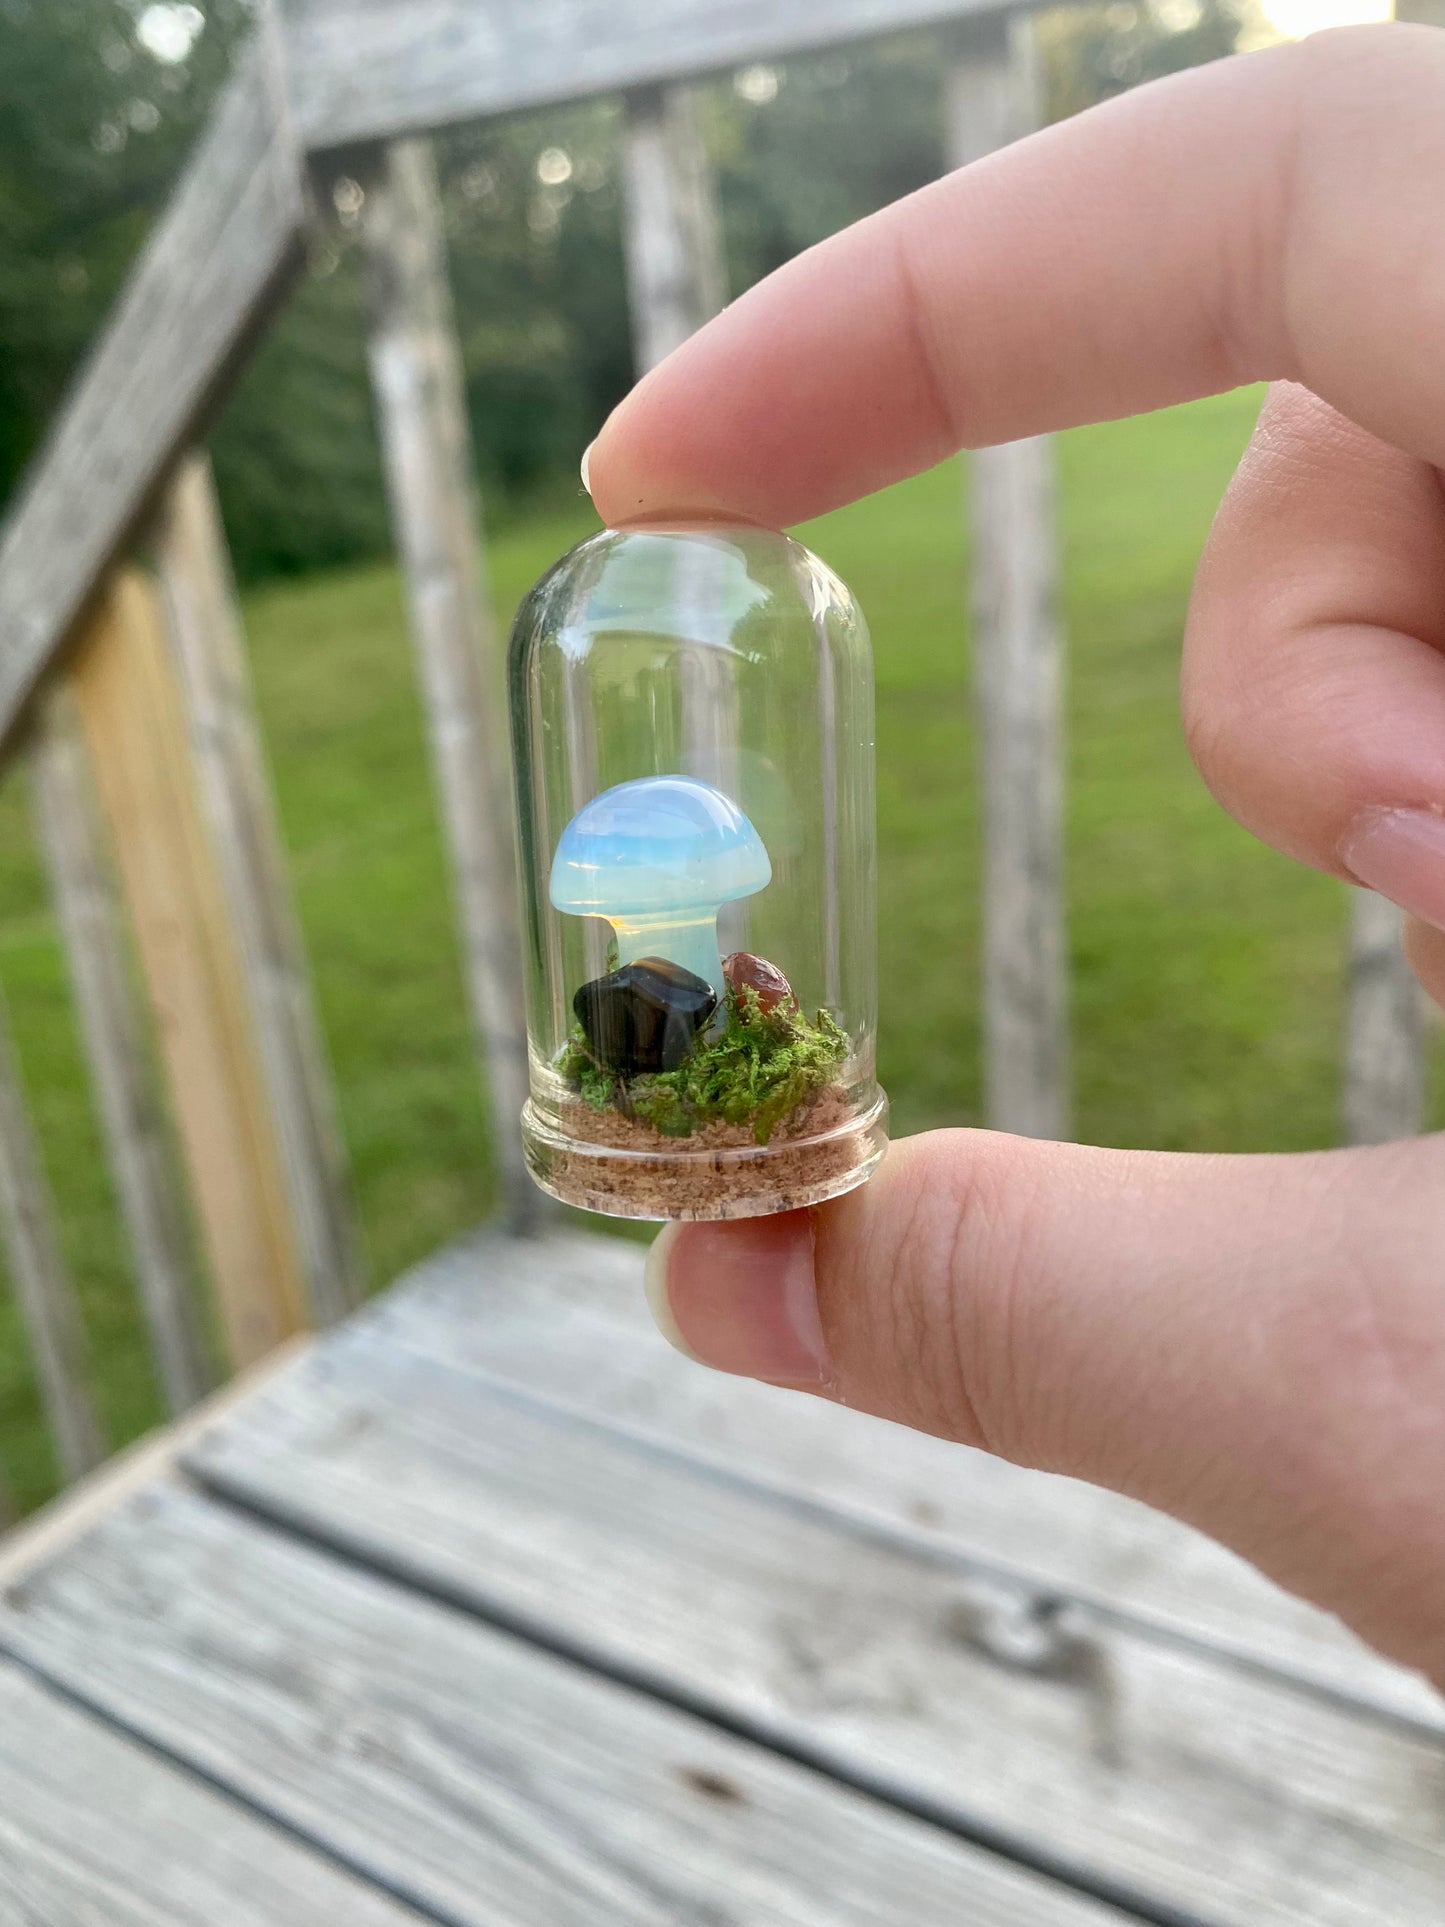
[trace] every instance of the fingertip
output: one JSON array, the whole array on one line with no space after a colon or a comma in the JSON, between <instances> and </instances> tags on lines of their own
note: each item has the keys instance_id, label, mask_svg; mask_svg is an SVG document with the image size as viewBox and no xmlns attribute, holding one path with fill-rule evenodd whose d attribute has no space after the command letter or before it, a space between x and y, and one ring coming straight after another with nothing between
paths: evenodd
<instances>
[{"instance_id":1,"label":"fingertip","mask_svg":"<svg viewBox=\"0 0 1445 1927\"><path fill-rule=\"evenodd\" d=\"M832 1376L818 1308L812 1225L806 1213L793 1212L725 1223L692 1223L666 1226L649 1253L644 1280L649 1307L662 1335L685 1356L720 1371L781 1384L822 1388Z\"/></svg>"},{"instance_id":2,"label":"fingertip","mask_svg":"<svg viewBox=\"0 0 1445 1927\"><path fill-rule=\"evenodd\" d=\"M668 1281L670 1255L676 1243L680 1227L675 1224L665 1224L649 1248L644 1270L644 1292L650 1313L661 1336L677 1351L694 1363L706 1363L690 1347L683 1335L672 1310Z\"/></svg>"},{"instance_id":3,"label":"fingertip","mask_svg":"<svg viewBox=\"0 0 1445 1927\"><path fill-rule=\"evenodd\" d=\"M613 409L586 452L584 480L599 515L609 527L623 527L669 517L723 518L748 508L724 478L720 489L715 486L717 401L704 353L699 369L695 336L642 378Z\"/></svg>"},{"instance_id":4,"label":"fingertip","mask_svg":"<svg viewBox=\"0 0 1445 1927\"><path fill-rule=\"evenodd\" d=\"M613 426L627 407L630 395L614 409L584 453L582 464L582 481L598 514L609 528L617 528L636 518L627 514L618 462L613 456L618 437Z\"/></svg>"}]
</instances>

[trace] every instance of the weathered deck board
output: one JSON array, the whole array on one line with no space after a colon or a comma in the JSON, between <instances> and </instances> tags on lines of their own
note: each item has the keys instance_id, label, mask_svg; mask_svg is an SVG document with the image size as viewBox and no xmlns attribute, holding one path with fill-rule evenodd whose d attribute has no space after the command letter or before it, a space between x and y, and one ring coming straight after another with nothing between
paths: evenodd
<instances>
[{"instance_id":1,"label":"weathered deck board","mask_svg":"<svg viewBox=\"0 0 1445 1927\"><path fill-rule=\"evenodd\" d=\"M319 1927L414 1927L419 1916L354 1879L220 1795L61 1699L18 1668L0 1661L0 1927Z\"/></svg>"},{"instance_id":2,"label":"weathered deck board","mask_svg":"<svg viewBox=\"0 0 1445 1927\"><path fill-rule=\"evenodd\" d=\"M613 1238L562 1236L529 1246L487 1235L435 1255L371 1310L385 1343L411 1348L527 1386L758 1478L902 1527L926 1541L1013 1568L1039 1583L1225 1648L1445 1732L1445 1705L1424 1680L1378 1657L1328 1616L1279 1590L1252 1568L1201 1535L1125 1498L1069 1480L1031 1471L819 1401L700 1370L668 1348L654 1331L644 1306L639 1246Z\"/></svg>"},{"instance_id":3,"label":"weathered deck board","mask_svg":"<svg viewBox=\"0 0 1445 1927\"><path fill-rule=\"evenodd\" d=\"M0 1641L45 1675L321 1845L345 1866L407 1896L430 1916L454 1923L535 1923L537 1927L715 1927L742 1921L803 1927L909 1927L963 1919L983 1927L1122 1927L1121 1915L697 1720L325 1556L189 1493L157 1487L16 1589L0 1612Z\"/></svg>"},{"instance_id":4,"label":"weathered deck board","mask_svg":"<svg viewBox=\"0 0 1445 1927\"><path fill-rule=\"evenodd\" d=\"M361 1326L326 1343L200 1444L187 1463L204 1482L269 1516L810 1762L1160 1920L1237 1927L1348 1927L1436 1920L1445 1909L1444 1752L1437 1737L1401 1729L1153 1633L1056 1607L1005 1577L774 1492L398 1346L394 1327Z\"/></svg>"}]
</instances>

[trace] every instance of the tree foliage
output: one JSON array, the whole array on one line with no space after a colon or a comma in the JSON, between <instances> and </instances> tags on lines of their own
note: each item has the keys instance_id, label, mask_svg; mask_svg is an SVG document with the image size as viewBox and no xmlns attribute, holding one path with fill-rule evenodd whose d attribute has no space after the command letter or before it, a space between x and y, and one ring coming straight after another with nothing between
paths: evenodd
<instances>
[{"instance_id":1,"label":"tree foliage","mask_svg":"<svg viewBox=\"0 0 1445 1927\"><path fill-rule=\"evenodd\" d=\"M247 0L204 0L204 26L186 58L167 62L148 52L137 32L146 0L0 0L0 501L11 490L181 167L247 24ZM504 514L539 490L574 485L578 454L632 377L621 229L619 106L605 101L454 130L437 144L470 414L488 512ZM365 363L363 290L357 228L365 182L339 180L337 226L314 245L309 271L230 400L212 443L233 552L244 577L337 563L385 549L386 519ZM736 293L810 243L935 177L942 163L941 53L936 36L915 35L720 78L702 90L703 121L717 174L731 292ZM1157 74L1232 50L1247 0L1117 0L1043 16L1051 112L1063 114Z\"/></svg>"},{"instance_id":2,"label":"tree foliage","mask_svg":"<svg viewBox=\"0 0 1445 1927\"><path fill-rule=\"evenodd\" d=\"M1059 120L1140 84L1233 53L1255 17L1249 0L1109 0L1108 4L1062 8L1043 16L1041 33L1047 65L1050 117Z\"/></svg>"},{"instance_id":3,"label":"tree foliage","mask_svg":"<svg viewBox=\"0 0 1445 1927\"><path fill-rule=\"evenodd\" d=\"M109 308L152 219L175 179L226 66L245 11L239 0L210 0L208 25L185 62L165 63L147 53L134 32L139 9L123 0L0 0L0 497L8 492L42 432L70 373Z\"/></svg>"}]
</instances>

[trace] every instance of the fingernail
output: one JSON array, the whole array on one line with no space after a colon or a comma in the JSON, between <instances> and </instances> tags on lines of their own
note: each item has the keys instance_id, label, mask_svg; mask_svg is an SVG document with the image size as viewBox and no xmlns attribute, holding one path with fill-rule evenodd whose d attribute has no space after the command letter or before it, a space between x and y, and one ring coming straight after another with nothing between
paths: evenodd
<instances>
[{"instance_id":1,"label":"fingernail","mask_svg":"<svg viewBox=\"0 0 1445 1927\"><path fill-rule=\"evenodd\" d=\"M832 1375L818 1309L811 1221L801 1212L722 1224L668 1225L651 1246L644 1275L648 1301L659 1330L683 1355L720 1371L782 1383L815 1386L827 1383Z\"/></svg>"},{"instance_id":2,"label":"fingernail","mask_svg":"<svg viewBox=\"0 0 1445 1927\"><path fill-rule=\"evenodd\" d=\"M1340 858L1356 880L1432 926L1445 930L1445 815L1432 809L1379 807L1363 810L1351 824L1340 846Z\"/></svg>"},{"instance_id":3,"label":"fingernail","mask_svg":"<svg viewBox=\"0 0 1445 1927\"><path fill-rule=\"evenodd\" d=\"M580 464L580 474L583 487L590 496L591 490L589 474L590 458L595 442L595 438L583 452Z\"/></svg>"},{"instance_id":4,"label":"fingernail","mask_svg":"<svg viewBox=\"0 0 1445 1927\"><path fill-rule=\"evenodd\" d=\"M675 1243L680 1226L668 1223L663 1227L649 1248L644 1271L644 1288L649 1309L659 1332L672 1347L696 1363L705 1363L692 1350L684 1338L671 1309L668 1288L669 1253Z\"/></svg>"}]
</instances>

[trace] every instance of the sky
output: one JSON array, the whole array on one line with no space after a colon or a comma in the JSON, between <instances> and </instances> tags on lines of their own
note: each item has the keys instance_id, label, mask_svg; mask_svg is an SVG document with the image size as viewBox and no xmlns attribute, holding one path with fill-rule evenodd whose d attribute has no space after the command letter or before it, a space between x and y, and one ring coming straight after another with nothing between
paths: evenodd
<instances>
[{"instance_id":1,"label":"sky","mask_svg":"<svg viewBox=\"0 0 1445 1927\"><path fill-rule=\"evenodd\" d=\"M1328 27L1362 22L1388 20L1393 16L1392 0L1263 0L1263 10L1272 26L1284 37L1297 38Z\"/></svg>"}]
</instances>

